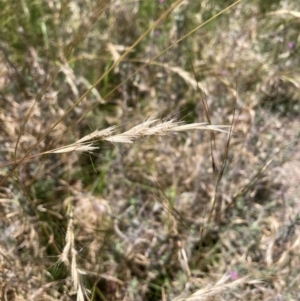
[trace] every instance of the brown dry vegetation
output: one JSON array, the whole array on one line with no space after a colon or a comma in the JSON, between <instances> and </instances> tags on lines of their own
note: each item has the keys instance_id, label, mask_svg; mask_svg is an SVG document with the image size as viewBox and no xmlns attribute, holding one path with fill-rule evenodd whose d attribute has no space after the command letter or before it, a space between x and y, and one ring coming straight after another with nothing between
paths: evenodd
<instances>
[{"instance_id":1,"label":"brown dry vegetation","mask_svg":"<svg viewBox=\"0 0 300 301\"><path fill-rule=\"evenodd\" d=\"M5 0L0 3L0 137L1 141L0 174L0 300L7 300L217 300L299 300L300 195L299 104L300 70L300 5L298 0L250 1L155 1L29 1Z\"/></svg>"}]
</instances>

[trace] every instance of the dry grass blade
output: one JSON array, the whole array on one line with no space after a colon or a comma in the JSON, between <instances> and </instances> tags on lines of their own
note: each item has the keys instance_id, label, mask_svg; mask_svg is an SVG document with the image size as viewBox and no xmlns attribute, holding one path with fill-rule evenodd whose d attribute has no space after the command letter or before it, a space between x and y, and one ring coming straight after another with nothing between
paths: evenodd
<instances>
[{"instance_id":1,"label":"dry grass blade","mask_svg":"<svg viewBox=\"0 0 300 301\"><path fill-rule=\"evenodd\" d=\"M266 15L284 15L288 14L294 16L292 17L300 18L300 12L289 10L280 10L272 12L271 12Z\"/></svg>"},{"instance_id":2,"label":"dry grass blade","mask_svg":"<svg viewBox=\"0 0 300 301\"><path fill-rule=\"evenodd\" d=\"M63 263L67 266L69 266L71 260L71 276L73 284L74 289L77 294L77 301L85 301L84 295L86 292L81 280L81 276L84 272L79 269L77 263L77 252L75 248L74 226L73 221L74 221L73 214L72 204L70 203L74 200L72 198L68 198L67 201L68 203L69 219L67 231L65 239L66 241L63 251L60 256L59 261Z\"/></svg>"},{"instance_id":3,"label":"dry grass blade","mask_svg":"<svg viewBox=\"0 0 300 301\"><path fill-rule=\"evenodd\" d=\"M113 131L116 128L113 126L103 130L97 130L88 135L85 136L76 142L77 143L81 143L93 140L94 139L103 139L112 135Z\"/></svg>"},{"instance_id":4,"label":"dry grass blade","mask_svg":"<svg viewBox=\"0 0 300 301\"><path fill-rule=\"evenodd\" d=\"M92 152L99 148L92 143L99 141L106 141L114 143L121 143L130 144L137 140L146 136L161 136L173 133L192 130L204 130L215 131L224 133L228 133L227 129L231 126L223 125L212 125L205 123L201 123L183 124L172 119L164 121L151 118L123 133L114 135L113 131L117 127L113 126L103 130L97 130L81 138L74 143L51 150L26 158L28 160L44 154L58 153L79 152ZM12 162L1 165L3 166L7 166L14 163ZM20 163L21 159L16 162Z\"/></svg>"},{"instance_id":5,"label":"dry grass blade","mask_svg":"<svg viewBox=\"0 0 300 301\"><path fill-rule=\"evenodd\" d=\"M90 152L98 148L94 146L91 145L93 144L74 143L76 144L73 144L61 147L54 150L49 151L44 153L44 154L51 153L65 153L74 151L79 152Z\"/></svg>"},{"instance_id":6,"label":"dry grass blade","mask_svg":"<svg viewBox=\"0 0 300 301\"><path fill-rule=\"evenodd\" d=\"M89 152L98 148L93 146L93 142L102 140L103 141L108 141L114 143L132 143L137 140L143 137L156 135L157 136L161 136L173 133L191 130L207 130L228 133L225 129L227 129L231 126L221 125L210 125L206 123L202 123L182 124L181 122L177 122L173 119L162 121L155 119L151 118L140 124L123 133L113 135L113 131L116 127L111 127L107 129L99 131L98 130L90 134L83 137L74 143L69 145L45 152L42 154L57 153L65 153L74 151L81 152Z\"/></svg>"},{"instance_id":7,"label":"dry grass blade","mask_svg":"<svg viewBox=\"0 0 300 301\"><path fill-rule=\"evenodd\" d=\"M202 289L200 289L195 292L189 296L186 297L180 296L172 300L175 301L202 301L211 300L210 298L220 294L226 290L233 289L238 286L244 284L248 279L248 277L241 278L235 281L229 283L225 283L228 281L229 277L225 275L214 285L213 286L209 285Z\"/></svg>"},{"instance_id":8,"label":"dry grass blade","mask_svg":"<svg viewBox=\"0 0 300 301\"><path fill-rule=\"evenodd\" d=\"M227 129L231 127L230 126L224 125L212 125L205 123L191 123L193 124L189 124L176 126L171 130L175 131L179 131L196 130L208 130L221 132L225 133L229 133L228 132L227 130L223 130L223 128Z\"/></svg>"},{"instance_id":9,"label":"dry grass blade","mask_svg":"<svg viewBox=\"0 0 300 301\"><path fill-rule=\"evenodd\" d=\"M186 71L179 67L169 67L169 68L171 71L176 73L184 79L186 83L192 86L194 90L197 90L198 85L196 80L192 77L190 73Z\"/></svg>"},{"instance_id":10,"label":"dry grass blade","mask_svg":"<svg viewBox=\"0 0 300 301\"><path fill-rule=\"evenodd\" d=\"M131 143L141 137L146 136L158 135L162 136L170 133L174 133L179 131L196 130L202 129L203 130L210 130L228 133L222 128L228 128L228 126L222 125L221 126L215 125L209 125L205 123L195 123L183 125L182 126L181 122L177 122L173 119L165 121L161 121L153 119L150 119L145 122L134 127L128 131L118 135L114 135L110 137L103 139L108 141L115 142Z\"/></svg>"}]
</instances>

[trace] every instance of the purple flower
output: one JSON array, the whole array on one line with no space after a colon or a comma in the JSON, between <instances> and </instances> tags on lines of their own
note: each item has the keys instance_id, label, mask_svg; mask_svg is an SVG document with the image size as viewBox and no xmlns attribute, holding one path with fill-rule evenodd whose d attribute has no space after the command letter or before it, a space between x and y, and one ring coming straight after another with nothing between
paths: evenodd
<instances>
[{"instance_id":1,"label":"purple flower","mask_svg":"<svg viewBox=\"0 0 300 301\"><path fill-rule=\"evenodd\" d=\"M296 45L294 42L290 42L289 41L288 46L290 49L294 49Z\"/></svg>"},{"instance_id":2,"label":"purple flower","mask_svg":"<svg viewBox=\"0 0 300 301\"><path fill-rule=\"evenodd\" d=\"M159 0L159 3L163 3L165 1L163 0Z\"/></svg>"},{"instance_id":3,"label":"purple flower","mask_svg":"<svg viewBox=\"0 0 300 301\"><path fill-rule=\"evenodd\" d=\"M230 277L232 281L234 281L238 279L239 277L239 275L237 271L233 270L229 272L228 273L228 274Z\"/></svg>"},{"instance_id":4,"label":"purple flower","mask_svg":"<svg viewBox=\"0 0 300 301\"><path fill-rule=\"evenodd\" d=\"M223 76L227 76L228 75L228 71L226 70L222 70L222 72L221 72Z\"/></svg>"}]
</instances>

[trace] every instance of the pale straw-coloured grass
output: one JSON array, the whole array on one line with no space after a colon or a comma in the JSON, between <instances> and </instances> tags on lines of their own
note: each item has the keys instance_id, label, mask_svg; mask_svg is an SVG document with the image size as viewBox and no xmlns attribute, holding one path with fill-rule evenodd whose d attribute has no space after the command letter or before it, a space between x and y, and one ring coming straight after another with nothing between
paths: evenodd
<instances>
[{"instance_id":1,"label":"pale straw-coloured grass","mask_svg":"<svg viewBox=\"0 0 300 301\"><path fill-rule=\"evenodd\" d=\"M132 300L170 300L179 295L175 300L269 300L268 295L282 293L290 299L298 281L299 225L295 216L299 207L294 196L285 197L284 188L272 185L273 174L279 173L270 164L276 161L273 157L260 167L260 157L264 163L270 152L289 139L284 129L290 129L290 123L275 117L260 119L259 103L262 93L273 94L260 87L271 83L271 88L281 83L274 80L292 81L297 88L296 72L289 72L289 66L296 66L297 32L295 21L298 17L297 9L289 5L270 12L263 19L258 6L252 3L240 5L230 16L229 29L221 22L214 33L212 28L198 34L184 44L192 53L190 60L196 69L192 74L177 56L175 46L226 10L208 19L204 15L205 9L182 12L187 19L203 23L184 35L175 37L175 42L157 54L151 44L151 53L143 53L135 46L157 27L161 38L164 33L162 20L167 13L152 24L145 34L130 46L116 39L108 39L112 46L107 45L113 61L99 79L76 73L81 65L77 62L73 77L71 49L81 44L95 22L102 14L102 3L111 7L115 5L114 1L98 1L101 6L94 14L83 14L80 8L71 12L73 17L77 12L80 26L77 34L72 38L72 22L67 25L69 41L60 51L62 58L44 86L38 81L49 71L43 69L43 57L36 57L42 71L35 85L41 90L34 103L23 98L18 89L11 89L21 95L4 98L0 118L5 127L2 146L5 161L1 166L14 165L1 170L1 177L8 178L9 191L0 193L2 232L6 240L1 249L1 289L4 300L13 300L11 286L23 287L32 294L18 291L19 300L68 300L77 294L77 300L89 299L91 286L95 286L90 300L119 300ZM159 152L162 148L157 142L149 146L145 143L149 136L173 135L182 131L201 129L231 133L231 128L199 123L184 124L173 119L160 120L153 118L139 124L122 132L118 126L97 130L85 136L71 129L75 124L83 131L80 122L91 111L101 125L97 112L99 105L103 115L110 113L105 106L120 88L130 91L124 84L138 74L149 91L156 87L148 103L152 109L160 95L155 75L163 68L168 72L162 85L167 105L174 111L183 110L191 99L197 121L202 118L194 92L206 92L211 117L216 123L225 124L231 119L232 99L245 102L230 145L229 166L216 190L211 182L211 171L207 157L208 150L207 135L189 136L189 148L176 144L167 147L169 152ZM95 165L100 174L89 176L86 166L76 159L81 152L96 152L104 144L131 144L142 140L138 147L132 147L130 155L117 158L109 151L111 164L101 160ZM69 110L55 97L48 103L47 94L57 95L66 90L62 82L52 88L58 69L62 73L72 95L77 99ZM96 54L101 53L105 45L98 42L102 32L96 31L97 43L88 41L88 51L75 52L74 55L96 59ZM53 255L68 268L66 287L62 289L62 281L47 267L53 264ZM240 278L235 281L219 276L231 270L255 279L265 279L260 288L248 278ZM176 89L176 94L185 96L176 107L167 102L168 97L179 80L184 81L183 87ZM290 166L285 173L286 185L297 187L297 183L292 184L296 164L289 162ZM170 268L171 276L162 274L167 284L152 278L166 267ZM77 106L82 115L78 120L64 118ZM124 110L119 122L126 126L126 115L136 116L140 112ZM93 201L97 194L107 199L113 210L110 214L102 201ZM113 71L115 80L107 85L107 92L100 84ZM54 250L43 248L44 237L53 244ZM269 196L260 196L256 183L269 192ZM17 135L20 135L18 153L12 158ZM178 234L180 241L166 239L168 233ZM271 35L264 25L269 19L273 22ZM35 216L27 209L29 202L38 210ZM178 0L173 3L168 12L186 2ZM124 65L132 67L124 77L120 76ZM67 128L76 138L72 140L65 140ZM106 16L111 24L115 18L112 10ZM174 50L167 58L168 65L163 57L173 46ZM49 275L45 279L44 272L53 274L53 279L48 285ZM47 226L48 233L37 228L39 224ZM91 92L97 101L90 103L92 98L84 97ZM257 166L258 171L253 178L250 171ZM46 101L50 109L47 115L43 105ZM146 187L145 183L155 183L155 189ZM88 89L81 98L81 85ZM16 170L14 179L11 175L23 160L24 164ZM134 275L136 265L143 273ZM170 251L171 261L163 261ZM274 60L276 47L280 60ZM156 203L161 205L163 213L156 209ZM61 206L64 200L68 205L68 210ZM46 22L48 33L51 33L50 23ZM186 206L181 196L188 196ZM55 154L34 160L44 154ZM209 211L215 219L206 218ZM143 155L150 148L151 156ZM218 140L216 150L222 151ZM177 81L168 80L175 74ZM103 70L97 60L97 70ZM173 200L176 204L177 215L173 207ZM28 63L31 59L22 53ZM19 113L27 111L26 118ZM232 77L237 71L239 79ZM99 286L103 292L95 293ZM36 165L42 172L35 172ZM141 175L142 181L134 181ZM106 247L104 254L98 251ZM39 56L43 53L37 46ZM187 8L194 7L191 1ZM200 235L199 242L193 239ZM154 283L157 287L151 294ZM263 176L267 181L260 183ZM53 193L45 196L44 191ZM7 76L2 81L6 85ZM54 184L47 186L48 180ZM161 289L161 297L156 295ZM237 1L227 10L241 1Z\"/></svg>"},{"instance_id":2,"label":"pale straw-coloured grass","mask_svg":"<svg viewBox=\"0 0 300 301\"><path fill-rule=\"evenodd\" d=\"M231 290L247 282L247 280L249 281L248 277L245 277L229 282L230 277L226 274L220 278L218 282L213 285L210 285L210 284L203 288L198 290L191 294L186 296L182 295L172 300L175 301L201 301L212 300L211 298L215 297L219 295L223 292L227 290ZM257 284L260 281L256 281Z\"/></svg>"},{"instance_id":3,"label":"pale straw-coloured grass","mask_svg":"<svg viewBox=\"0 0 300 301\"><path fill-rule=\"evenodd\" d=\"M73 288L76 292L77 296L77 301L84 301L86 292L85 288L81 280L81 276L83 272L79 268L77 262L77 252L75 246L74 223L72 203L72 197L67 200L68 204L69 218L67 230L65 238L66 242L62 253L59 258L59 262L61 262L68 266L70 265L70 259L71 261L71 276L73 284Z\"/></svg>"},{"instance_id":4,"label":"pale straw-coloured grass","mask_svg":"<svg viewBox=\"0 0 300 301\"><path fill-rule=\"evenodd\" d=\"M207 130L228 133L227 129L231 126L223 125L212 125L205 123L182 124L174 119L162 120L150 118L142 123L137 125L125 132L118 134L114 134L115 126L102 130L97 130L81 138L74 143L45 152L42 154L59 153L65 153L74 151L81 152L91 152L99 148L93 144L98 141L107 141L113 143L121 143L130 144L146 136L162 136L173 133L191 130Z\"/></svg>"}]
</instances>

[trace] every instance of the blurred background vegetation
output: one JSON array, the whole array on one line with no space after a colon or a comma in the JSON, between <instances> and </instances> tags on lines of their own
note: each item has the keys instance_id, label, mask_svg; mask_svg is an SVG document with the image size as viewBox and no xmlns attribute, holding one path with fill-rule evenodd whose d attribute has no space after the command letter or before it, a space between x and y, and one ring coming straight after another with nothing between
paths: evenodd
<instances>
[{"instance_id":1,"label":"blurred background vegetation","mask_svg":"<svg viewBox=\"0 0 300 301\"><path fill-rule=\"evenodd\" d=\"M300 23L300 4L298 0L259 0L234 2L229 0L176 1L164 0L138 1L2 0L0 4L0 176L0 230L0 287L3 300L272 300L299 300L299 271L300 155L299 151ZM164 119L175 118L185 123L207 122L207 112L213 124L233 125L233 137L218 132L213 138L209 132L194 131L161 137L145 138L131 145L98 143L99 149L92 154L84 153L52 154L26 158L73 142L95 130L115 125L120 133L154 116ZM170 14L163 15L173 4ZM142 36L141 42L134 44Z\"/></svg>"}]
</instances>

